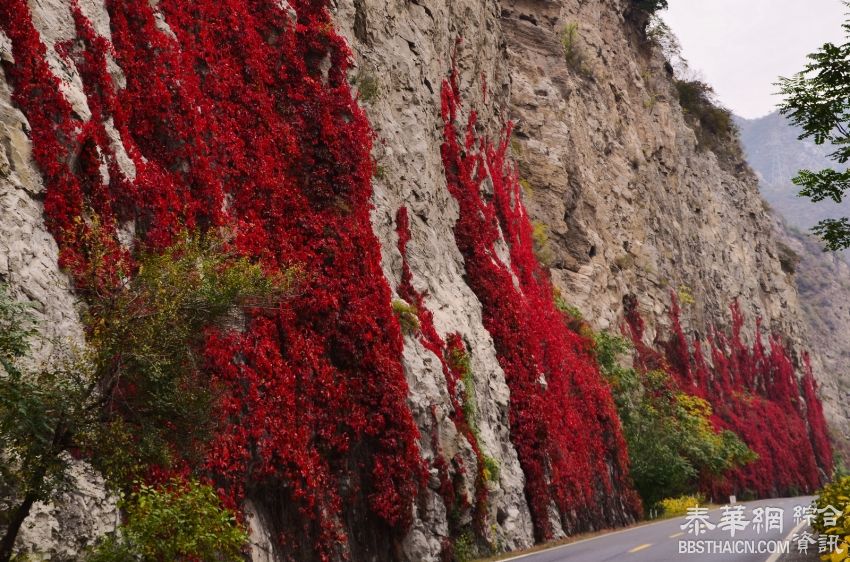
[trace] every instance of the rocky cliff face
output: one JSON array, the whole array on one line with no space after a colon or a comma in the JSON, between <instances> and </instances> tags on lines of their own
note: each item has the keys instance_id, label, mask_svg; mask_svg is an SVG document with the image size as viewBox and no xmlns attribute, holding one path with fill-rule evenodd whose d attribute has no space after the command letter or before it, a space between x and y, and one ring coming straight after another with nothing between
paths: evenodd
<instances>
[{"instance_id":1,"label":"rocky cliff face","mask_svg":"<svg viewBox=\"0 0 850 562\"><path fill-rule=\"evenodd\" d=\"M375 132L372 226L381 244L381 266L395 297L400 297L407 259L415 292L422 295L440 337L458 334L468 349L477 408L478 446L498 464L498 476L485 482L489 499L483 521L490 544L507 550L530 545L536 537L524 474L511 432L511 392L481 302L473 288L453 231L460 209L447 187L441 146L445 139L440 97L444 82L456 66L466 109L478 110L478 134L496 138L507 119L517 123L511 150L518 163L526 203L536 223L538 253L551 267L555 284L597 329L617 329L623 317L623 297L636 294L645 317L665 326L671 292L694 297L684 314L687 329L704 336L713 324L727 324L727 304L738 298L746 315L763 317L767 328L790 336L798 352L808 344L792 273L782 263L772 220L759 197L756 179L742 159L721 161L699 143L681 108L664 58L643 35L641 19L626 0L555 0L452 0L393 2L370 0L337 0L329 6L336 26L355 52L349 76ZM0 216L0 274L23 296L37 303L58 338L80 337L70 282L57 268L57 248L42 217L43 182L31 157L30 124L11 101L8 83L0 80L0 185L4 212ZM474 515L468 508L454 512L441 493L440 456L468 469L460 471L455 489L470 499L476 495L475 471L481 459L453 417L454 408L441 358L419 337L406 336L402 360L409 389L408 404L420 433L421 456L431 468L411 527L391 556L411 560L436 560L447 551L451 527L471 528ZM55 53L53 46L76 36L70 1L28 1L34 25L48 48L48 61L78 119L91 117L78 68ZM273 545L275 515L261 502L251 508L256 560L282 558ZM46 508L55 529L23 537L22 542L53 552L64 521L79 519L80 510ZM111 37L109 12L100 0L84 0L78 5L100 35ZM81 543L113 522L107 510L73 531ZM548 513L554 537L573 531L572 519L552 505ZM397 215L401 206L409 210L410 238L404 258L398 244ZM630 520L628 507L612 506L589 526ZM0 34L0 57L9 64L14 61L10 39ZM122 71L110 60L114 83L123 84ZM502 241L495 247L500 261L511 261ZM157 27L168 35L167 18L158 13ZM290 14L304 2L283 3Z\"/></svg>"},{"instance_id":2,"label":"rocky cliff face","mask_svg":"<svg viewBox=\"0 0 850 562\"><path fill-rule=\"evenodd\" d=\"M533 215L548 227L554 277L577 306L600 327L616 327L622 314L622 295L636 294L649 315L662 320L672 290L692 293L697 300L689 309L690 328L705 333L710 325L724 323L729 302L737 298L750 316L763 316L769 328L789 334L798 332L799 308L793 285L779 260L772 222L759 196L756 178L740 157L737 162L719 162L715 154L699 146L691 126L686 121L664 59L641 37L640 30L626 19L627 3L612 2L539 4L519 1L506 3L501 14L509 46L513 82L511 106L518 123L517 135L521 172L531 188L529 200ZM572 23L578 26L574 41L579 60L571 64L564 58L563 30Z\"/></svg>"},{"instance_id":3,"label":"rocky cliff face","mask_svg":"<svg viewBox=\"0 0 850 562\"><path fill-rule=\"evenodd\" d=\"M845 465L850 455L850 436L848 399L850 395L850 382L847 375L850 364L850 307L847 302L850 291L850 268L844 256L823 252L821 241L784 224L785 233L780 238L790 252L786 252L796 271L795 276L802 308L810 336L809 345L819 352L822 364L818 379L820 385L825 414L830 427L831 435Z\"/></svg>"}]
</instances>

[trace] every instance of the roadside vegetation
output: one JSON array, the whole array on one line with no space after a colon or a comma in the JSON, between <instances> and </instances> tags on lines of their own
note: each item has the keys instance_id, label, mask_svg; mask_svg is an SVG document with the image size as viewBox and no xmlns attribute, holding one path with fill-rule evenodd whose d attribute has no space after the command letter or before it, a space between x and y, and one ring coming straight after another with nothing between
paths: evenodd
<instances>
[{"instance_id":1,"label":"roadside vegetation","mask_svg":"<svg viewBox=\"0 0 850 562\"><path fill-rule=\"evenodd\" d=\"M814 504L816 510L816 517L812 524L813 529L821 535L835 535L839 537L837 548L830 554L820 557L831 562L840 562L850 559L850 476L842 476L822 488L819 492Z\"/></svg>"},{"instance_id":2,"label":"roadside vegetation","mask_svg":"<svg viewBox=\"0 0 850 562\"><path fill-rule=\"evenodd\" d=\"M850 186L850 170L846 165L850 158L850 19L842 25L847 42L841 44L825 43L821 48L808 56L809 61L801 71L793 76L780 78L779 83L784 100L780 106L780 112L787 117L792 124L803 129L799 139L809 139L818 145L828 145L835 149L829 156L839 166L818 171L802 170L792 181L801 188L800 194L816 202L829 199L841 204ZM812 231L826 242L827 249L835 251L850 248L850 217L838 217L822 220Z\"/></svg>"},{"instance_id":3,"label":"roadside vegetation","mask_svg":"<svg viewBox=\"0 0 850 562\"><path fill-rule=\"evenodd\" d=\"M688 496L696 496L705 480L723 477L726 473L755 459L755 455L736 434L728 430L718 431L712 423L712 407L705 399L683 392L671 374L662 369L644 370L622 366L625 356L633 351L632 343L622 337L606 332L594 334L595 349L601 371L610 384L628 446L632 479L646 509L679 510L679 505L693 501Z\"/></svg>"},{"instance_id":4,"label":"roadside vegetation","mask_svg":"<svg viewBox=\"0 0 850 562\"><path fill-rule=\"evenodd\" d=\"M160 488L140 485L156 471L189 474L201 463L201 449L216 427L217 388L203 375L204 358L199 354L208 330L223 329L238 322L242 310L274 306L290 289L293 273L269 275L261 266L229 251L224 241L211 235L204 238L185 234L163 252L136 255L134 276L107 282L97 269L108 260L91 259L90 279L99 279L82 314L86 329L86 345L57 342L61 351L40 365L30 355L31 345L39 332L31 307L14 299L6 286L0 285L0 527L6 529L0 544L0 562L10 561L16 537L36 501L49 502L74 487L70 471L73 459L84 459L101 472L114 493L126 496L122 503L127 526L123 538L133 543L111 543L110 550L163 548L144 541L162 541L164 532L177 542L182 529L149 518L182 517L169 509L178 507L196 513L200 539L211 533L222 538L222 552L229 551L241 533L234 517L219 506L217 496L190 478L185 484L172 483ZM187 546L175 557L141 556L143 560L204 558L210 544L195 540L196 552ZM97 243L86 249L91 257L98 255ZM158 532L141 531L151 525L162 525ZM96 560L104 560L104 549Z\"/></svg>"}]
</instances>

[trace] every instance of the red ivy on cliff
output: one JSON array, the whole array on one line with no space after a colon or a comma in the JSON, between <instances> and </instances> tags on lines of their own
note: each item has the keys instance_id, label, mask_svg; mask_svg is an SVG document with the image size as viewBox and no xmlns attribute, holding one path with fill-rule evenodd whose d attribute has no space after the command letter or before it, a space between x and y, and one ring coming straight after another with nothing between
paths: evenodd
<instances>
[{"instance_id":1,"label":"red ivy on cliff","mask_svg":"<svg viewBox=\"0 0 850 562\"><path fill-rule=\"evenodd\" d=\"M78 69L92 116L85 122L73 112L47 62L48 52L34 27L26 0L0 0L0 27L11 40L15 62L4 67L17 103L31 125L34 154L46 184L45 217L61 249L62 263L84 290L89 257L80 243L95 217L103 226L116 269L101 282L113 280L130 266L114 232L118 225L133 224L138 244L164 248L179 230L227 226L235 233L234 246L272 269L298 263L305 271L302 292L274 314L251 317L245 333L211 333L206 350L210 375L227 390L220 407L222 428L211 444L203 469L238 503L246 495L275 514L274 525L293 560L391 550L386 534L403 533L411 523L412 507L424 474L417 443L418 433L406 402L408 390L401 363L402 334L390 306L390 291L381 272L379 246L370 226L372 133L345 80L350 52L334 28L324 0L291 0L288 11L276 0L160 1L154 10L147 1L107 0L112 43L97 34L76 5L72 6L79 38L56 46L56 51ZM123 173L113 128L136 173ZM107 71L110 57L121 68L126 85Z\"/></svg>"},{"instance_id":2,"label":"red ivy on cliff","mask_svg":"<svg viewBox=\"0 0 850 562\"><path fill-rule=\"evenodd\" d=\"M448 188L460 207L460 216L454 228L455 240L465 260L466 279L483 306L484 325L491 334L511 392L510 413L511 436L526 478L526 495L539 541L553 537L549 506L556 505L564 529L569 533L627 521L639 511L639 503L629 485L627 451L612 398L585 340L568 329L560 312L554 307L552 285L533 255L532 227L521 200L517 172L507 159L510 125L496 146L476 135L476 113L471 113L464 132L457 129L460 95L456 73L442 87L442 113L444 124L443 160ZM496 249L506 241L511 263L505 264ZM492 187L491 200L485 200L484 190Z\"/></svg>"},{"instance_id":3,"label":"red ivy on cliff","mask_svg":"<svg viewBox=\"0 0 850 562\"><path fill-rule=\"evenodd\" d=\"M664 369L674 374L682 390L706 398L712 404L715 426L735 432L759 457L756 461L730 473L721 481L704 482L704 489L715 498L735 493L742 496L772 497L814 492L831 473L833 462L826 424L808 356L803 357L803 377L798 377L794 364L779 336L771 336L766 347L762 337L761 320L757 321L752 345L747 345L742 338L744 319L737 301L731 305L731 331L727 333L715 330L709 339L710 361L705 357L702 343L696 339L689 341L681 327L679 302L673 293L671 311L671 332L667 339L659 338L662 354L653 350L643 341L643 322L634 297L624 299L626 323L625 329L635 343L639 366Z\"/></svg>"}]
</instances>

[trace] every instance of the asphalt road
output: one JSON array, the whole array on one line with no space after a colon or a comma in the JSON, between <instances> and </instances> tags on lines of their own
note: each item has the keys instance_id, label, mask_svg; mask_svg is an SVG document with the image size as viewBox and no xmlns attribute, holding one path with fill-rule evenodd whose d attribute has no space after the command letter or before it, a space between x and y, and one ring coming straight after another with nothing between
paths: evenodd
<instances>
[{"instance_id":1,"label":"asphalt road","mask_svg":"<svg viewBox=\"0 0 850 562\"><path fill-rule=\"evenodd\" d=\"M752 524L742 531L737 531L733 539L728 529L715 528L697 537L680 528L686 521L684 516L616 531L548 550L507 559L522 562L600 562L613 560L631 562L656 562L690 560L702 562L761 562L817 560L818 544L810 545L808 556L798 554L798 542L792 541L789 545L790 555L772 556L770 552L741 552L746 546L739 547L733 546L734 551L714 554L680 553L680 549L688 550L687 541L710 541L714 544L727 541L739 544L750 543L755 549L760 541L782 541L795 533L812 532L804 522L801 527L794 521L794 507L810 505L812 496L785 498L738 503L745 506L744 518L751 520L753 516L752 509L759 507L771 507L784 509L782 530L766 531L763 527L758 534ZM722 508L709 511L709 522L718 524L723 513Z\"/></svg>"}]
</instances>

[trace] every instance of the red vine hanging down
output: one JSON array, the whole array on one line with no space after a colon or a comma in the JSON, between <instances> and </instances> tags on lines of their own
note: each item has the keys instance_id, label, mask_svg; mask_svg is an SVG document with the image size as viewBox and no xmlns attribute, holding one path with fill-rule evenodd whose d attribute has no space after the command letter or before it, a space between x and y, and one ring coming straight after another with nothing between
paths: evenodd
<instances>
[{"instance_id":1,"label":"red vine hanging down","mask_svg":"<svg viewBox=\"0 0 850 562\"><path fill-rule=\"evenodd\" d=\"M461 209L454 231L456 242L465 260L467 280L483 306L484 325L491 334L511 392L510 415L511 436L526 478L526 493L539 541L554 535L548 507L555 502L564 530L571 532L628 521L639 510L639 502L629 486L627 451L614 405L585 340L569 330L554 304L551 283L534 256L530 224L521 200L517 172L507 159L510 125L497 146L479 139L475 133L476 115L471 113L464 134L456 129L460 99L456 73L442 87L442 111L444 123L443 160L448 188ZM496 246L503 237L510 251L510 266L497 256ZM492 181L492 203L487 203L481 195L487 177Z\"/></svg>"},{"instance_id":2,"label":"red vine hanging down","mask_svg":"<svg viewBox=\"0 0 850 562\"><path fill-rule=\"evenodd\" d=\"M408 211L406 207L399 207L396 217L396 229L398 237L398 248L402 258L402 278L398 288L399 296L415 306L419 322L420 340L424 347L434 354L440 362L452 408L451 418L458 430L466 439L472 448L477 462L475 481L474 525L480 536L486 538L486 523L488 504L488 492L485 474L485 458L473 426L475 420L467 420L463 402L475 399L471 396L467 396L461 380L465 373L462 359L467 356L467 349L460 334L455 333L448 335L448 342L444 341L436 330L432 314L425 304L424 296L413 287L412 274L407 257L407 246L411 237ZM448 463L441 456L436 426L431 444L435 455L435 462L441 478L441 492L448 513L457 507L465 507L469 499L460 496L454 488L448 472ZM458 534L459 529L450 529L451 534Z\"/></svg>"},{"instance_id":3,"label":"red vine hanging down","mask_svg":"<svg viewBox=\"0 0 850 562\"><path fill-rule=\"evenodd\" d=\"M234 231L236 248L272 269L297 264L305 271L302 293L274 314L251 318L245 333L210 333L206 350L210 375L227 390L220 406L222 431L211 443L203 470L218 482L236 506L246 496L269 511L287 557L304 560L390 551L387 533L403 534L411 522L413 503L425 474L417 445L418 433L406 402L408 391L401 363L402 334L390 306L390 290L382 275L378 242L370 226L372 133L346 82L349 51L334 29L324 0L290 0L291 13L274 0L207 0L190 3L162 0L155 10L146 2L107 0L112 43L99 36L75 5L74 14L79 40L57 46L57 52L80 71L92 119L82 123L72 111L46 61L47 51L32 23L26 0L0 0L0 27L11 40L15 62L4 67L18 105L30 121L35 157L46 182L45 218L62 251L62 262L82 288L88 256L78 248L93 214L104 226L117 270L123 254L111 229L132 220L140 244L163 248L179 230L222 225ZM113 125L135 170L133 178L122 173L106 124ZM113 57L126 78L126 87L116 87L107 69L107 57ZM102 163L109 172L108 184L99 171Z\"/></svg>"},{"instance_id":4,"label":"red vine hanging down","mask_svg":"<svg viewBox=\"0 0 850 562\"><path fill-rule=\"evenodd\" d=\"M671 312L672 335L662 345L664 353L658 366L674 373L682 389L708 399L714 409L714 422L718 428L733 430L759 457L756 461L732 472L721 482L705 482L706 491L718 498L732 493L765 497L814 491L832 471L832 455L826 425L808 357L803 358L803 378L798 378L792 361L779 336L771 336L766 349L761 334L761 322L757 320L753 345L749 346L741 338L744 319L737 301L730 306L732 322L730 335L716 330L709 339L711 362L706 361L700 340L689 342L681 326L679 305L673 293ZM625 298L627 331L632 337L639 355L653 353L642 340L643 322L637 310L637 300Z\"/></svg>"}]
</instances>

